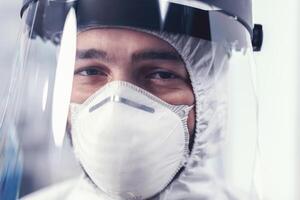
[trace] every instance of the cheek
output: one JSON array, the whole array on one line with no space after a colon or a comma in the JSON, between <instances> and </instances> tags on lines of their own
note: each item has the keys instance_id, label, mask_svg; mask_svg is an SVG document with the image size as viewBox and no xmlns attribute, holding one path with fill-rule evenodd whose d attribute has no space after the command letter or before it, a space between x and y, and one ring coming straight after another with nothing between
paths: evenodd
<instances>
[{"instance_id":1,"label":"cheek","mask_svg":"<svg viewBox=\"0 0 300 200\"><path fill-rule=\"evenodd\" d=\"M94 93L100 88L97 87L91 87L87 88L83 85L77 84L79 83L74 82L73 85L71 97L71 102L82 104L85 101Z\"/></svg>"}]
</instances>

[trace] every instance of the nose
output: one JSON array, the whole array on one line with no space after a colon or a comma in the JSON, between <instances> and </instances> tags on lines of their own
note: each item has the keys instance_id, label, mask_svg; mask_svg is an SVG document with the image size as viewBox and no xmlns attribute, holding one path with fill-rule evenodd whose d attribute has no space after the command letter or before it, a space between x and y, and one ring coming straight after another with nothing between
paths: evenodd
<instances>
[{"instance_id":1,"label":"nose","mask_svg":"<svg viewBox=\"0 0 300 200\"><path fill-rule=\"evenodd\" d=\"M117 81L123 81L131 83L137 85L137 80L134 71L129 68L125 67L119 67L114 70L111 71L111 76L108 82Z\"/></svg>"}]
</instances>

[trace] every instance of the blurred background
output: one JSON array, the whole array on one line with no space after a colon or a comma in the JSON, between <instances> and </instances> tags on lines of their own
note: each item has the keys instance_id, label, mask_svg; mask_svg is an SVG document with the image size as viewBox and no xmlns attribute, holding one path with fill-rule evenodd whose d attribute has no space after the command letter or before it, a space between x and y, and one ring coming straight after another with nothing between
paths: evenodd
<instances>
[{"instance_id":1,"label":"blurred background","mask_svg":"<svg viewBox=\"0 0 300 200\"><path fill-rule=\"evenodd\" d=\"M298 155L300 152L300 87L300 41L299 37L300 33L300 2L297 0L281 1L277 0L253 0L254 22L264 25L264 43L261 52L255 53L255 60L257 67L256 75L257 91L259 102L259 114L258 118L259 124L259 147L257 171L255 179L257 188L261 195L263 200L300 200L299 185L300 187L299 178L300 157ZM7 1L1 0L0 5L0 69L1 77L0 84L5 84L10 72L10 67L13 63L14 53L17 47L16 43L20 29L20 23L19 12L21 4L21 0L11 0ZM26 162L30 162L30 159L36 159L42 155L37 145L41 138L29 138L33 140L33 146L26 147L25 151L34 151L33 158L26 158L24 169L24 180L34 169L26 167ZM36 183L32 180L27 183L33 185L30 187L42 187L44 183ZM8 91L1 89L0 94L1 98L6 96ZM41 176L46 172L47 163L41 163L45 170L41 172ZM26 190L20 193L25 194Z\"/></svg>"}]
</instances>

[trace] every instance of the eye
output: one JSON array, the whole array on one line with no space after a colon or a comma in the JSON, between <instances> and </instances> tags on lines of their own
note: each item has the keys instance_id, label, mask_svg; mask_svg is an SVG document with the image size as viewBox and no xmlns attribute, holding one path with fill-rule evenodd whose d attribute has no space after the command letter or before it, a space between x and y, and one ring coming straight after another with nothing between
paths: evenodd
<instances>
[{"instance_id":1,"label":"eye","mask_svg":"<svg viewBox=\"0 0 300 200\"><path fill-rule=\"evenodd\" d=\"M86 67L88 68L79 69L75 71L75 75L86 76L107 76L107 74L102 70L96 67Z\"/></svg>"},{"instance_id":2,"label":"eye","mask_svg":"<svg viewBox=\"0 0 300 200\"><path fill-rule=\"evenodd\" d=\"M151 79L175 79L179 78L178 76L171 72L167 71L157 71L153 72L147 75L146 78Z\"/></svg>"}]
</instances>

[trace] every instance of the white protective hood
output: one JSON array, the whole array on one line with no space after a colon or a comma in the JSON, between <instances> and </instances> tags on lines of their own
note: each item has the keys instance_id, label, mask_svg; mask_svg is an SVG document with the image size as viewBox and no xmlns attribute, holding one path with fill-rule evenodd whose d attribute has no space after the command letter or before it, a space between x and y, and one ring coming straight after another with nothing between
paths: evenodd
<instances>
[{"instance_id":1,"label":"white protective hood","mask_svg":"<svg viewBox=\"0 0 300 200\"><path fill-rule=\"evenodd\" d=\"M222 77L226 72L228 67L229 51L226 52L225 46L215 45L210 42L188 36L174 35L166 33L152 33L166 41L174 47L182 57L186 65L187 70L190 76L192 86L196 102L196 124L194 142L190 157L186 166L177 179L172 182L167 189L160 194L156 199L162 200L197 199L217 200L236 199L222 182L217 178L216 174L206 162L218 152L222 140L224 136L224 128L226 122L227 112L225 95L226 91L220 90L225 88L222 81Z\"/></svg>"}]
</instances>

